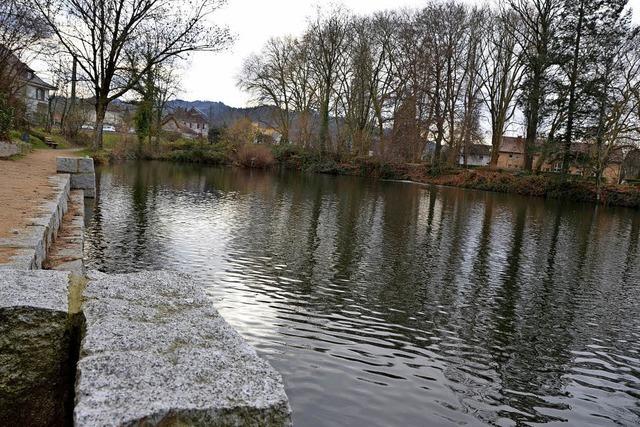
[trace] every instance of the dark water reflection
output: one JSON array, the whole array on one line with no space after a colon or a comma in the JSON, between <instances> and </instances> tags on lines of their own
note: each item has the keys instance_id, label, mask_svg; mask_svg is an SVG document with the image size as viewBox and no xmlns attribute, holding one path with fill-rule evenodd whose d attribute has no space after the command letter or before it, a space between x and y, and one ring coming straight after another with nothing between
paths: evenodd
<instances>
[{"instance_id":1,"label":"dark water reflection","mask_svg":"<svg viewBox=\"0 0 640 427\"><path fill-rule=\"evenodd\" d=\"M283 374L297 425L527 425L543 423L570 425L631 425L640 423L640 212L598 208L589 205L565 204L480 192L353 179L186 166L163 163L124 164L100 170L100 192L87 233L88 266L112 273L151 269L176 269L200 277L218 310Z\"/></svg>"}]
</instances>

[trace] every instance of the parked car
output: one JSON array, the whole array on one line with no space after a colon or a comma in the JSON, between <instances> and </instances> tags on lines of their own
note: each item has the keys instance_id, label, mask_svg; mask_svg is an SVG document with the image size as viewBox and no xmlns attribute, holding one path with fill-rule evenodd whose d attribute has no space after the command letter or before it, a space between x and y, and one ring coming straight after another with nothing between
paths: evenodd
<instances>
[{"instance_id":1,"label":"parked car","mask_svg":"<svg viewBox=\"0 0 640 427\"><path fill-rule=\"evenodd\" d=\"M81 129L84 130L94 130L94 129L93 125L87 124L85 124L81 126Z\"/></svg>"},{"instance_id":2,"label":"parked car","mask_svg":"<svg viewBox=\"0 0 640 427\"><path fill-rule=\"evenodd\" d=\"M115 126L111 125L103 125L103 132L116 132L116 130Z\"/></svg>"}]
</instances>

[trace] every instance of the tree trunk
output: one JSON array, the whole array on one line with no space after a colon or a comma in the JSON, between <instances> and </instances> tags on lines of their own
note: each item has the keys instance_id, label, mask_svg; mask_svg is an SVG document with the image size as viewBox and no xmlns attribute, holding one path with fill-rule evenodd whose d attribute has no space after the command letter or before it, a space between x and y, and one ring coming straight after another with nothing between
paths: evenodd
<instances>
[{"instance_id":1,"label":"tree trunk","mask_svg":"<svg viewBox=\"0 0 640 427\"><path fill-rule=\"evenodd\" d=\"M526 120L526 136L524 144L524 169L529 172L532 171L533 161L533 152L535 148L539 121L541 77L537 71L536 71L533 78L531 92L528 103L528 110Z\"/></svg>"},{"instance_id":2,"label":"tree trunk","mask_svg":"<svg viewBox=\"0 0 640 427\"><path fill-rule=\"evenodd\" d=\"M601 195L602 187L601 183L602 179L602 173L600 165L598 163L597 167L598 169L596 172L596 198L597 202L601 202Z\"/></svg>"},{"instance_id":3,"label":"tree trunk","mask_svg":"<svg viewBox=\"0 0 640 427\"><path fill-rule=\"evenodd\" d=\"M576 106L576 89L579 69L578 68L584 16L584 0L581 0L580 8L576 30L576 36L572 61L572 69L570 79L569 100L567 114L567 126L564 144L562 168L562 176L565 178L569 170L570 162L572 137L574 122L574 118Z\"/></svg>"},{"instance_id":4,"label":"tree trunk","mask_svg":"<svg viewBox=\"0 0 640 427\"><path fill-rule=\"evenodd\" d=\"M321 120L319 136L320 152L324 154L326 151L328 143L329 129L329 112L330 92L330 88L325 90L324 98L322 101L320 112L321 116Z\"/></svg>"},{"instance_id":5,"label":"tree trunk","mask_svg":"<svg viewBox=\"0 0 640 427\"><path fill-rule=\"evenodd\" d=\"M502 137L501 132L495 131L492 134L492 142L491 159L490 164L491 168L497 168L500 146Z\"/></svg>"},{"instance_id":6,"label":"tree trunk","mask_svg":"<svg viewBox=\"0 0 640 427\"><path fill-rule=\"evenodd\" d=\"M96 113L96 121L95 126L94 133L93 150L101 150L103 147L103 129L104 121L106 110L106 106L103 100L98 99L96 103L95 109Z\"/></svg>"}]
</instances>

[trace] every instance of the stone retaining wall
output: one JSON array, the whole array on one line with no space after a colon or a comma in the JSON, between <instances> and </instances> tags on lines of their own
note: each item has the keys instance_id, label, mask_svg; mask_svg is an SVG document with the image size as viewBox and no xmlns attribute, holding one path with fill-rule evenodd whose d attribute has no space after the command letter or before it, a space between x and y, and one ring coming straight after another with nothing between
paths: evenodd
<instances>
[{"instance_id":1,"label":"stone retaining wall","mask_svg":"<svg viewBox=\"0 0 640 427\"><path fill-rule=\"evenodd\" d=\"M92 158L57 157L57 173L71 174L71 188L85 191L84 192L84 196L88 198L95 198L96 194L96 185L94 163Z\"/></svg>"},{"instance_id":2,"label":"stone retaining wall","mask_svg":"<svg viewBox=\"0 0 640 427\"><path fill-rule=\"evenodd\" d=\"M85 194L95 195L95 178L92 159L58 158L58 168L70 172L49 178L56 188L55 197L43 204L42 214L32 220L26 230L8 239L0 239L0 248L11 248L15 253L9 265L0 265L0 353L0 425L24 425L39 426L62 425L88 426L157 425L291 426L291 411L281 377L217 312L199 284L183 274L159 271L125 275L83 274L82 251ZM27 271L41 268L64 220L64 226L55 249L50 254L55 267L66 271Z\"/></svg>"},{"instance_id":3,"label":"stone retaining wall","mask_svg":"<svg viewBox=\"0 0 640 427\"><path fill-rule=\"evenodd\" d=\"M26 228L22 230L14 230L12 236L7 238L0 238L0 248L9 250L12 254L8 263L0 265L0 269L14 269L27 270L40 269L52 244L56 237L64 215L67 212L71 178L69 174L59 174L48 179L54 190L54 195L52 199L44 201L39 208L40 213L30 220Z\"/></svg>"},{"instance_id":4,"label":"stone retaining wall","mask_svg":"<svg viewBox=\"0 0 640 427\"><path fill-rule=\"evenodd\" d=\"M84 195L82 190L71 190L69 200L69 205L68 212L64 215L58 235L54 243L50 249L45 264L42 266L46 269L62 271L69 271L81 275L84 273L83 251L84 247Z\"/></svg>"}]
</instances>

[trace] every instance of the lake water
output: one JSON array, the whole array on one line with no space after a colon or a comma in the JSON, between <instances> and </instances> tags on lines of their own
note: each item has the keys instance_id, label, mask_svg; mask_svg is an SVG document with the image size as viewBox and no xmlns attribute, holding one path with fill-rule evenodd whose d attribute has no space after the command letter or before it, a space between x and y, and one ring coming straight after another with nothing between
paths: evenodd
<instances>
[{"instance_id":1,"label":"lake water","mask_svg":"<svg viewBox=\"0 0 640 427\"><path fill-rule=\"evenodd\" d=\"M555 425L634 425L640 423L640 211L562 203L475 191L338 177L147 162L117 165L99 169L99 198L90 209L85 245L88 267L114 273L168 268L196 275L222 315L283 375L297 426Z\"/></svg>"}]
</instances>

